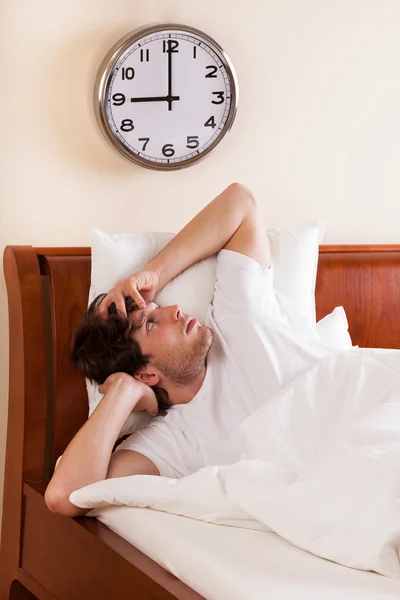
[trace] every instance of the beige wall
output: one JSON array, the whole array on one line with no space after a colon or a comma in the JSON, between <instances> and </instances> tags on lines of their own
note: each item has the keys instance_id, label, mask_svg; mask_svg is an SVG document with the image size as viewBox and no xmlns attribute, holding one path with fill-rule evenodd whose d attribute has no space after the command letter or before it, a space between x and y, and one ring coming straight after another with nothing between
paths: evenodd
<instances>
[{"instance_id":1,"label":"beige wall","mask_svg":"<svg viewBox=\"0 0 400 600\"><path fill-rule=\"evenodd\" d=\"M64 2L49 0L0 0L2 83L0 97L2 187L0 221L0 251L8 244L55 245L88 245L91 225L114 233L132 230L177 230L233 179L249 184L264 205L267 224L290 227L318 218L327 220L327 243L400 243L399 227L400 101L400 3L396 0L249 0L245 1L131 0L71 0ZM240 105L235 125L223 144L203 162L182 172L158 173L134 166L109 147L97 127L92 108L92 90L97 67L112 44L129 31L141 25L160 21L174 21L196 26L214 37L226 50L236 68L240 86ZM5 286L0 280L0 479L2 483L7 411L8 343Z\"/></svg>"}]
</instances>

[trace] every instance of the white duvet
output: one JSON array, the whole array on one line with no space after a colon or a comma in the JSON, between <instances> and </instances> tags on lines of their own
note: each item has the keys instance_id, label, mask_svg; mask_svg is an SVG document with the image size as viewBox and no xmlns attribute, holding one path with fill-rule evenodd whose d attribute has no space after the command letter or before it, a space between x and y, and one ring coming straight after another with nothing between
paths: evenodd
<instances>
[{"instance_id":1,"label":"white duvet","mask_svg":"<svg viewBox=\"0 0 400 600\"><path fill-rule=\"evenodd\" d=\"M374 571L390 577L400 578L400 351L376 351L369 355L357 350L329 356L288 386L242 424L243 460L230 466L205 468L180 480L148 476L132 476L101 481L73 492L69 500L77 506L85 508L102 507L112 504L151 508L223 525L272 530L292 543L312 553L350 567Z\"/></svg>"}]
</instances>

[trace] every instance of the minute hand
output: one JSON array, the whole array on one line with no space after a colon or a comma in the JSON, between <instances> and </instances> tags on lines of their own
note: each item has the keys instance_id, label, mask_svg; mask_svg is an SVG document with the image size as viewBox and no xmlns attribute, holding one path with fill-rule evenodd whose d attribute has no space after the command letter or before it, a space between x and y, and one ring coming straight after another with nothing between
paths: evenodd
<instances>
[{"instance_id":1,"label":"minute hand","mask_svg":"<svg viewBox=\"0 0 400 600\"><path fill-rule=\"evenodd\" d=\"M172 94L172 54L171 49L170 40L168 40L168 110L171 111L172 109L172 99L173 101Z\"/></svg>"},{"instance_id":2,"label":"minute hand","mask_svg":"<svg viewBox=\"0 0 400 600\"><path fill-rule=\"evenodd\" d=\"M150 97L130 98L131 103L132 102L152 102L165 101L170 102L171 98L173 100L180 100L180 96L172 96L174 97L166 96L158 97Z\"/></svg>"}]
</instances>

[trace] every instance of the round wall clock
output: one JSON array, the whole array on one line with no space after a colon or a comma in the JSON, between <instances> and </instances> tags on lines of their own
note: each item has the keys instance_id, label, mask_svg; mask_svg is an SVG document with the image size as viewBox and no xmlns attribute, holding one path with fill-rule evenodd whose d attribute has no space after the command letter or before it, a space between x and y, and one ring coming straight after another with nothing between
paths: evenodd
<instances>
[{"instance_id":1,"label":"round wall clock","mask_svg":"<svg viewBox=\"0 0 400 600\"><path fill-rule=\"evenodd\" d=\"M234 69L228 57L218 43L204 33L191 27L174 24L160 24L135 30L124 37L107 54L98 72L95 87L95 105L97 118L103 132L112 145L127 158L144 167L161 170L173 170L186 167L207 156L220 142L232 126L236 113L238 101L238 85Z\"/></svg>"}]
</instances>

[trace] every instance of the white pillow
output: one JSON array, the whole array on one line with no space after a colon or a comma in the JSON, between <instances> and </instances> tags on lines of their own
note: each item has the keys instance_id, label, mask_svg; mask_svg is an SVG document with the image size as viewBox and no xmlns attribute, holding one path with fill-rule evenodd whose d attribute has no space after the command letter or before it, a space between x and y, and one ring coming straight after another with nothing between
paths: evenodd
<instances>
[{"instance_id":1,"label":"white pillow","mask_svg":"<svg viewBox=\"0 0 400 600\"><path fill-rule=\"evenodd\" d=\"M341 306L335 308L332 312L319 321L317 323L316 328L319 339L325 344L342 351L345 351L353 348L352 341L348 329L348 320L344 308Z\"/></svg>"},{"instance_id":2,"label":"white pillow","mask_svg":"<svg viewBox=\"0 0 400 600\"><path fill-rule=\"evenodd\" d=\"M291 301L315 329L315 287L319 246L326 226L320 222L304 226L292 232L276 229L267 231L274 267L274 287ZM92 259L91 276L91 285L89 295L89 304L101 293L108 292L118 281L131 274L142 269L175 235L171 233L130 233L109 235L93 227L91 234ZM204 324L208 307L213 297L216 275L216 254L191 266L168 283L154 299L161 306L179 303L183 312L193 316ZM118 437L131 433L146 426L152 418L147 412L134 412L130 416ZM89 417L103 397L98 391L99 385L86 381L89 400Z\"/></svg>"},{"instance_id":3,"label":"white pillow","mask_svg":"<svg viewBox=\"0 0 400 600\"><path fill-rule=\"evenodd\" d=\"M267 231L274 265L274 287L291 301L312 325L316 325L315 289L319 251L319 247L325 232L325 222L317 222L291 231L280 229L271 229Z\"/></svg>"}]
</instances>

